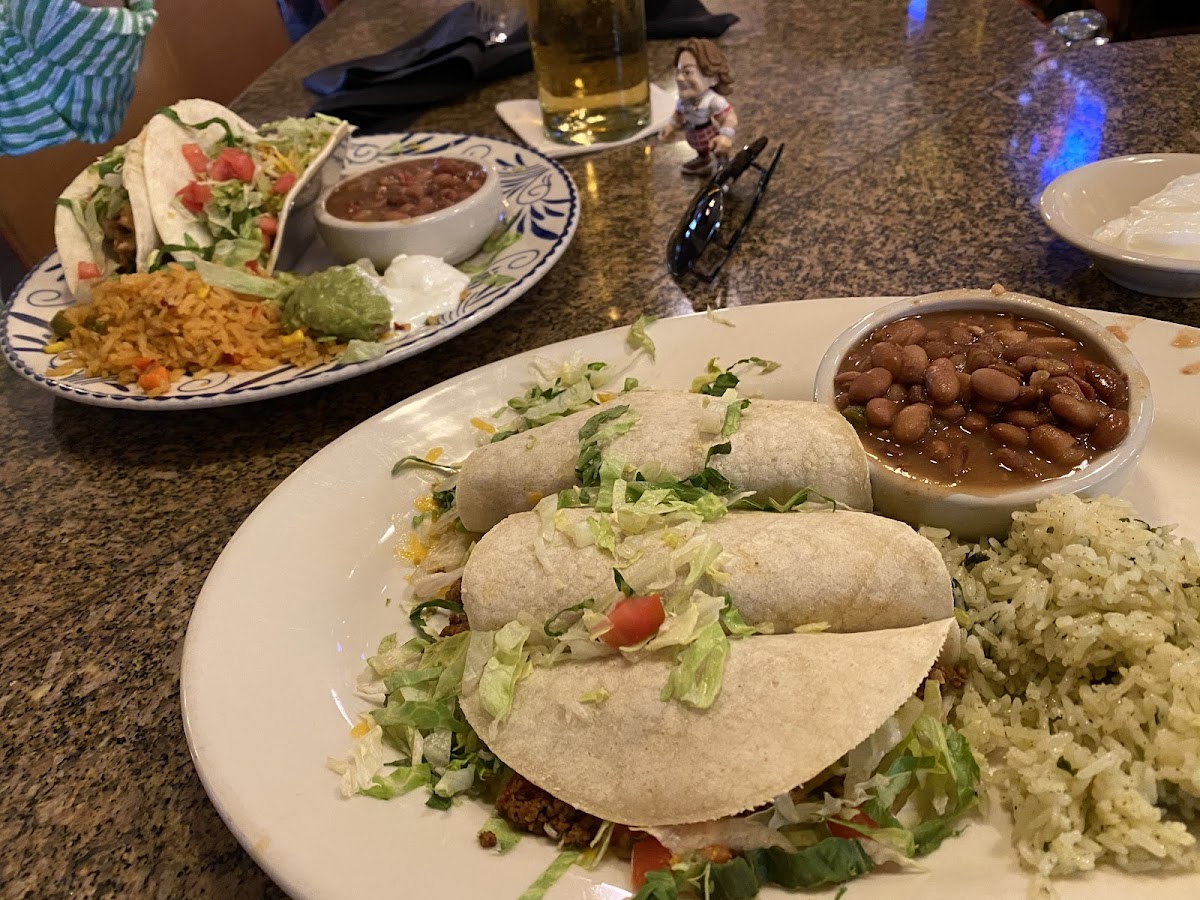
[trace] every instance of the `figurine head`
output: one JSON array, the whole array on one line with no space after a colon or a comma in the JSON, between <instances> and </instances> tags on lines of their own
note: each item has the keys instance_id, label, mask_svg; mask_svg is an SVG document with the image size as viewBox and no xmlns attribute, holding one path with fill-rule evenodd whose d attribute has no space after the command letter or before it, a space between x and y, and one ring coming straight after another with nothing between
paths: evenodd
<instances>
[{"instance_id":1,"label":"figurine head","mask_svg":"<svg viewBox=\"0 0 1200 900\"><path fill-rule=\"evenodd\" d=\"M731 90L733 79L727 60L714 42L705 39L691 38L676 46L674 61L676 71L675 78L680 98L686 101L694 101L710 88L723 95L728 94Z\"/></svg>"}]
</instances>

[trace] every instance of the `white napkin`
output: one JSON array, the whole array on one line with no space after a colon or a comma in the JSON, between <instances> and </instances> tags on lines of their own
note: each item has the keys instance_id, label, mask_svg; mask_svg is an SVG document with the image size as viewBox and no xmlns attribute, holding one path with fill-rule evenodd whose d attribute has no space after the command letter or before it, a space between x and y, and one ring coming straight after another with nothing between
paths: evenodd
<instances>
[{"instance_id":1,"label":"white napkin","mask_svg":"<svg viewBox=\"0 0 1200 900\"><path fill-rule=\"evenodd\" d=\"M663 128L674 112L677 94L664 90L651 82L650 87L651 115L650 124L633 136L619 141L599 143L588 146L561 144L548 139L543 130L541 111L536 99L527 99L502 101L494 107L502 120L526 143L547 157L556 158L578 155L636 142L656 134Z\"/></svg>"}]
</instances>

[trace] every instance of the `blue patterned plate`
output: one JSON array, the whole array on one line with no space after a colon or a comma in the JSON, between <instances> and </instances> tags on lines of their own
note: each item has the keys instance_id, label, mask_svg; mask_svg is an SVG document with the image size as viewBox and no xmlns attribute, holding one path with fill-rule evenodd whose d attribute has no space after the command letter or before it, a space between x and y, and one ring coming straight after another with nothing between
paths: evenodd
<instances>
[{"instance_id":1,"label":"blue patterned plate","mask_svg":"<svg viewBox=\"0 0 1200 900\"><path fill-rule=\"evenodd\" d=\"M57 254L48 255L18 286L0 320L0 347L9 363L22 376L62 397L94 405L155 410L171 410L240 404L305 391L370 372L422 352L468 330L511 304L540 280L565 251L573 236L580 216L577 189L565 169L536 151L504 140L444 133L415 132L351 138L338 154L344 175L371 168L393 156L435 155L447 150L491 163L499 172L507 213L506 230L491 237L478 254L458 266L473 276L466 295L454 311L440 315L434 324L389 338L387 353L373 360L347 365L328 364L302 369L284 365L266 372L212 373L202 378L185 378L164 395L148 399L139 388L77 373L59 378L47 377L46 372L62 363L58 356L43 351L52 340L48 323L57 311L75 303L66 286ZM316 238L295 268L305 272L334 263L326 248ZM296 227L312 215L298 217Z\"/></svg>"}]
</instances>

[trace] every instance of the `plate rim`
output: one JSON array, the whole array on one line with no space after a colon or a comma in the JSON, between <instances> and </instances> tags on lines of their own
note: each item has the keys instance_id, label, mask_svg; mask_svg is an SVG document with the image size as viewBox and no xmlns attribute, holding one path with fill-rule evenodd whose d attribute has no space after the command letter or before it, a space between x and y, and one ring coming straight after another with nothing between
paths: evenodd
<instances>
[{"instance_id":1,"label":"plate rim","mask_svg":"<svg viewBox=\"0 0 1200 900\"><path fill-rule=\"evenodd\" d=\"M274 399L324 387L367 374L416 356L473 328L502 311L532 290L559 261L573 242L582 213L578 186L561 163L535 149L505 138L455 132L414 130L363 135L356 140L401 140L410 136L457 138L457 144L471 140L507 145L516 151L530 154L549 166L563 181L568 193L569 207L567 223L555 242L527 274L518 292L508 291L498 295L476 310L447 326L418 335L410 342L371 360L327 369L299 369L285 381L256 385L250 383L233 387L232 392L213 394L165 394L153 398L133 393L125 395L95 393L34 371L21 357L11 341L9 322L19 296L31 278L51 272L62 265L56 250L52 250L27 271L9 295L0 311L0 350L10 367L24 380L59 397L84 404L112 409L134 409L149 412L161 412L218 408ZM288 367L278 367L255 375L266 377Z\"/></svg>"}]
</instances>

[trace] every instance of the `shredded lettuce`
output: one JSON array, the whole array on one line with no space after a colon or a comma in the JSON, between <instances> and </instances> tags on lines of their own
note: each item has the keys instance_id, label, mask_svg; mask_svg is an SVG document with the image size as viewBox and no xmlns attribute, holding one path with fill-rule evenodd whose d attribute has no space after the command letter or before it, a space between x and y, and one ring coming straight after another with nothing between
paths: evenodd
<instances>
[{"instance_id":1,"label":"shredded lettuce","mask_svg":"<svg viewBox=\"0 0 1200 900\"><path fill-rule=\"evenodd\" d=\"M502 855L508 852L519 843L522 835L514 829L501 816L493 815L486 820L479 833L480 837L485 833L491 834L495 839L495 849L497 853Z\"/></svg>"},{"instance_id":2,"label":"shredded lettuce","mask_svg":"<svg viewBox=\"0 0 1200 900\"><path fill-rule=\"evenodd\" d=\"M729 648L729 640L718 621L700 631L693 641L678 652L672 669L660 697L663 701L674 699L698 709L709 708L719 695Z\"/></svg>"},{"instance_id":3,"label":"shredded lettuce","mask_svg":"<svg viewBox=\"0 0 1200 900\"><path fill-rule=\"evenodd\" d=\"M358 792L362 795L384 800L389 800L408 793L418 788L431 786L432 776L429 764L423 763L415 766L398 766L385 776L374 776L373 785Z\"/></svg>"},{"instance_id":4,"label":"shredded lettuce","mask_svg":"<svg viewBox=\"0 0 1200 900\"><path fill-rule=\"evenodd\" d=\"M657 320L657 316L649 316L642 314L631 326L626 338L626 344L632 349L645 351L652 359L656 359L656 348L652 339L647 335L646 330L648 326Z\"/></svg>"},{"instance_id":5,"label":"shredded lettuce","mask_svg":"<svg viewBox=\"0 0 1200 900\"><path fill-rule=\"evenodd\" d=\"M510 622L492 635L492 653L484 667L478 686L481 706L498 723L503 721L511 709L516 684L529 670L529 655L524 646L530 635L529 628L518 622Z\"/></svg>"},{"instance_id":6,"label":"shredded lettuce","mask_svg":"<svg viewBox=\"0 0 1200 900\"><path fill-rule=\"evenodd\" d=\"M780 363L756 357L750 357L739 360L725 369L721 369L715 356L707 364L705 373L693 379L690 389L692 393L699 393L722 397L727 390L736 389L741 379L733 370L739 366L753 366L758 368L762 374L768 374L781 367Z\"/></svg>"},{"instance_id":7,"label":"shredded lettuce","mask_svg":"<svg viewBox=\"0 0 1200 900\"><path fill-rule=\"evenodd\" d=\"M338 365L344 365L368 361L383 356L387 351L387 346L379 341L365 341L358 339L351 339L348 343L346 348L337 358Z\"/></svg>"},{"instance_id":8,"label":"shredded lettuce","mask_svg":"<svg viewBox=\"0 0 1200 900\"><path fill-rule=\"evenodd\" d=\"M581 851L573 850L567 850L560 853L550 865L520 896L517 900L542 900L551 887L555 885L569 869L579 861L583 855Z\"/></svg>"},{"instance_id":9,"label":"shredded lettuce","mask_svg":"<svg viewBox=\"0 0 1200 900\"><path fill-rule=\"evenodd\" d=\"M589 418L578 431L579 449L575 472L576 479L583 488L591 487L599 483L603 446L616 437L629 432L637 420L637 415L626 405L618 405L597 413Z\"/></svg>"}]
</instances>

